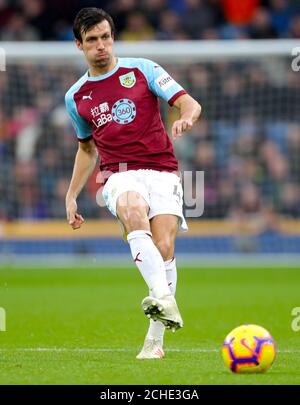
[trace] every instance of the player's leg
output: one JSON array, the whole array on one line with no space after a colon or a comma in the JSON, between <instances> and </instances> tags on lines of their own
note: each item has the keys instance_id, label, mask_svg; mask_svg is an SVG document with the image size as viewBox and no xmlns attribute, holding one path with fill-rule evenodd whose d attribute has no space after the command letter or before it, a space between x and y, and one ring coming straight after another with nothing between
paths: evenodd
<instances>
[{"instance_id":1,"label":"player's leg","mask_svg":"<svg viewBox=\"0 0 300 405\"><path fill-rule=\"evenodd\" d=\"M173 173L154 171L149 170L146 175L147 179L146 183L149 194L149 204L150 210L148 215L151 222L151 229L156 232L155 242L165 260L167 261L172 259L174 254L174 243L178 228L178 219L180 222L180 228L187 231L187 226L182 212L183 192L181 184L180 177ZM143 305L144 312L153 314L156 309L160 312L156 315L150 317L154 320L160 320L165 326L175 330L183 326L183 322L176 303L174 296L170 295L167 302L162 303L148 298L144 300ZM175 263L170 262L166 264L173 266ZM160 310L160 307L163 307L163 314ZM171 273L175 274L176 270Z\"/></svg>"},{"instance_id":2,"label":"player's leg","mask_svg":"<svg viewBox=\"0 0 300 405\"><path fill-rule=\"evenodd\" d=\"M150 224L153 240L164 260L167 282L173 296L175 296L177 280L176 258L174 257L175 241L178 230L178 218L177 216L165 214L166 215L158 215L151 219ZM165 329L164 325L160 321L155 322L150 319L150 325L147 336L151 338L160 338L162 341Z\"/></svg>"},{"instance_id":3,"label":"player's leg","mask_svg":"<svg viewBox=\"0 0 300 405\"><path fill-rule=\"evenodd\" d=\"M148 181L144 181L150 171L128 171L130 172L117 173L113 174L108 180L103 190L103 197L107 206L114 216L118 216L125 228L128 234L127 239L130 245L132 255L151 292L150 296L145 298L141 304L146 315L156 320L159 319L169 327L177 328L182 326L182 320L179 313L176 302L172 295L167 281L164 261L159 251L153 242L148 218L151 212L149 194L149 186L153 185L157 189L151 178ZM169 178L165 178L167 186L170 183ZM152 211L151 219L155 216ZM176 179L175 175L172 180Z\"/></svg>"},{"instance_id":4,"label":"player's leg","mask_svg":"<svg viewBox=\"0 0 300 405\"><path fill-rule=\"evenodd\" d=\"M135 191L128 191L123 193L117 198L116 205L116 212L119 219L125 228L127 233L127 240L129 244L134 261L141 273L150 291L150 296L160 299L171 294L166 277L165 267L163 259L159 251L153 242L148 216L149 208L148 204L141 194Z\"/></svg>"},{"instance_id":5,"label":"player's leg","mask_svg":"<svg viewBox=\"0 0 300 405\"><path fill-rule=\"evenodd\" d=\"M158 215L151 219L150 223L151 231L153 235L153 240L156 246L160 252L164 260L167 282L173 296L175 296L177 283L177 276L176 259L174 254L175 248L175 242L178 231L178 225L179 219L176 215L162 214L163 215ZM158 324L153 322L152 324L156 325Z\"/></svg>"},{"instance_id":6,"label":"player's leg","mask_svg":"<svg viewBox=\"0 0 300 405\"><path fill-rule=\"evenodd\" d=\"M111 213L119 218L127 232L127 240L130 246L133 258L136 264L154 297L162 297L171 293L166 278L164 267L164 262L158 250L154 244L152 238L148 216L149 212L149 194L145 186L142 181L143 172L137 171L126 171L111 175L104 186L102 194L106 204Z\"/></svg>"},{"instance_id":7,"label":"player's leg","mask_svg":"<svg viewBox=\"0 0 300 405\"><path fill-rule=\"evenodd\" d=\"M151 231L153 236L153 240L156 246L160 252L164 260L166 274L169 288L170 286L171 294L175 296L177 281L177 276L176 261L174 253L175 247L175 242L178 231L178 226L179 218L174 215L164 214L162 215L158 215L151 219L150 223Z\"/></svg>"},{"instance_id":8,"label":"player's leg","mask_svg":"<svg viewBox=\"0 0 300 405\"><path fill-rule=\"evenodd\" d=\"M176 174L164 172L150 171L147 173L150 196L149 201L150 210L149 214L151 229L155 243L163 257L165 264L166 273L169 286L173 295L175 294L177 278L176 263L174 256L174 246L178 228L184 231L188 229L183 214L182 210L183 192L180 179ZM155 322L151 319L149 328L143 347L137 358L157 358L159 353L163 352L162 346L165 327L162 319ZM176 328L183 326L183 322L181 317L174 296L171 311L174 320L174 313L177 320ZM170 312L170 307L166 309ZM156 351L158 347L161 351Z\"/></svg>"},{"instance_id":9,"label":"player's leg","mask_svg":"<svg viewBox=\"0 0 300 405\"><path fill-rule=\"evenodd\" d=\"M150 224L154 242L161 254L164 260L167 279L172 295L175 296L177 280L176 260L174 256L175 241L178 230L178 217L174 215L169 215L158 215L151 219ZM163 347L163 342L165 327L161 321L155 321L150 318L150 323L143 347L137 358L160 358L164 356Z\"/></svg>"},{"instance_id":10,"label":"player's leg","mask_svg":"<svg viewBox=\"0 0 300 405\"><path fill-rule=\"evenodd\" d=\"M160 214L162 215L157 215L150 220L150 225L151 231L153 235L153 240L155 244L159 250L165 262L174 258L175 241L178 231L178 224L179 220L178 216L169 214Z\"/></svg>"}]
</instances>

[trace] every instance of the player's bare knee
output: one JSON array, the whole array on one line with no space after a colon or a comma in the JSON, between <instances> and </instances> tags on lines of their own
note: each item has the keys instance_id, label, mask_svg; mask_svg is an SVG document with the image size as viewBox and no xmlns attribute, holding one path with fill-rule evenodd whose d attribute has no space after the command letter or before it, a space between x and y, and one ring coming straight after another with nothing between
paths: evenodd
<instances>
[{"instance_id":1,"label":"player's bare knee","mask_svg":"<svg viewBox=\"0 0 300 405\"><path fill-rule=\"evenodd\" d=\"M156 246L161 254L164 260L171 260L174 255L174 245L173 241L169 238L166 238L155 241L154 241Z\"/></svg>"},{"instance_id":2,"label":"player's bare knee","mask_svg":"<svg viewBox=\"0 0 300 405\"><path fill-rule=\"evenodd\" d=\"M148 229L149 227L149 221L145 212L137 210L137 209L136 209L131 208L127 209L124 217L126 229L127 229L127 232L130 232L134 230Z\"/></svg>"},{"instance_id":3,"label":"player's bare knee","mask_svg":"<svg viewBox=\"0 0 300 405\"><path fill-rule=\"evenodd\" d=\"M127 233L131 232L135 230L149 230L150 228L149 222L146 209L143 207L137 207L128 206L120 208L119 208L117 212L119 218L125 227Z\"/></svg>"}]
</instances>

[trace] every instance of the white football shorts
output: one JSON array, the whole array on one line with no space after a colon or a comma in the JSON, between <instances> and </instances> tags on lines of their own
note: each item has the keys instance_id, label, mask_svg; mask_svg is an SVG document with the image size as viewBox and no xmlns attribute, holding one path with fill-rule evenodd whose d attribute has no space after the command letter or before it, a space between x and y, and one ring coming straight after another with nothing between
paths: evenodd
<instances>
[{"instance_id":1,"label":"white football shorts","mask_svg":"<svg viewBox=\"0 0 300 405\"><path fill-rule=\"evenodd\" d=\"M169 214L180 217L179 226L180 231L187 231L188 229L183 213L182 207L183 203L183 191L180 177L173 173L168 172L164 172L148 169L140 169L138 170L131 170L112 174L107 181L103 189L102 194L107 207L113 215L117 217L116 210L116 203L119 196L124 193L130 191L134 191L140 194L150 207L148 215L149 220L158 215Z\"/></svg>"}]
</instances>

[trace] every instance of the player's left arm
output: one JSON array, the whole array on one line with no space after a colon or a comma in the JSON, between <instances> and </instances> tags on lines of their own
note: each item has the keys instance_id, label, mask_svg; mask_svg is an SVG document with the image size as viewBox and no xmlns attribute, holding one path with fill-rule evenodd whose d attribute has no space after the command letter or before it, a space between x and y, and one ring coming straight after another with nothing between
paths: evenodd
<instances>
[{"instance_id":1,"label":"player's left arm","mask_svg":"<svg viewBox=\"0 0 300 405\"><path fill-rule=\"evenodd\" d=\"M179 110L180 114L180 118L173 123L172 130L172 135L174 139L181 136L184 131L191 129L194 123L199 118L201 111L201 105L185 91L182 86L177 83L170 75L170 74L155 62L145 59L139 59L140 66L139 66L145 77L148 83L149 89L158 97L168 102L170 106L175 105Z\"/></svg>"},{"instance_id":2,"label":"player's left arm","mask_svg":"<svg viewBox=\"0 0 300 405\"><path fill-rule=\"evenodd\" d=\"M201 105L193 98L187 94L183 94L178 97L173 104L173 105L179 109L180 114L180 118L173 123L172 128L172 136L174 140L181 136L187 130L191 129L193 125L199 117L201 113Z\"/></svg>"}]
</instances>

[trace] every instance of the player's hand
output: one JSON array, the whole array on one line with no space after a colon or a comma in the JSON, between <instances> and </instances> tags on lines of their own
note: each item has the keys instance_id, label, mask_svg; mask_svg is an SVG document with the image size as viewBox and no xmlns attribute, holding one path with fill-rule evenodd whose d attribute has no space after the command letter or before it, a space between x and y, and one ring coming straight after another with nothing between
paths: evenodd
<instances>
[{"instance_id":1,"label":"player's hand","mask_svg":"<svg viewBox=\"0 0 300 405\"><path fill-rule=\"evenodd\" d=\"M71 201L67 201L66 205L67 219L69 223L70 226L75 230L80 228L84 221L83 217L79 214L77 212L77 204L75 200L73 198Z\"/></svg>"},{"instance_id":2,"label":"player's hand","mask_svg":"<svg viewBox=\"0 0 300 405\"><path fill-rule=\"evenodd\" d=\"M192 120L190 119L179 119L174 122L172 128L172 136L174 140L182 136L183 132L192 128L193 124Z\"/></svg>"}]
</instances>

